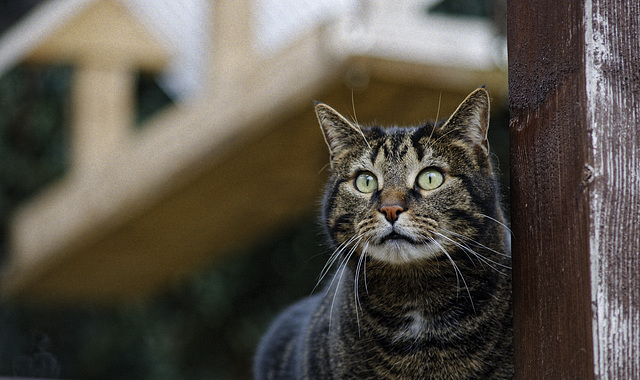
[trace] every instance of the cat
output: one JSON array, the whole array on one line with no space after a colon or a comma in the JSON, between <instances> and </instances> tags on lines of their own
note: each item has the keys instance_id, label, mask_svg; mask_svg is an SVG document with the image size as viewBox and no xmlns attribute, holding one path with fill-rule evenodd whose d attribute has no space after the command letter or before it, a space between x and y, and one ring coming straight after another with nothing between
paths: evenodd
<instances>
[{"instance_id":1,"label":"cat","mask_svg":"<svg viewBox=\"0 0 640 380\"><path fill-rule=\"evenodd\" d=\"M330 176L323 201L322 218L329 242L335 250L327 265L339 264L325 290L296 303L278 317L264 336L258 348L254 364L254 379L508 379L513 377L513 353L509 231L505 223L487 139L489 120L489 94L483 87L471 93L445 122L412 127L359 127L325 104L319 103L314 107L330 153Z\"/></svg>"}]
</instances>

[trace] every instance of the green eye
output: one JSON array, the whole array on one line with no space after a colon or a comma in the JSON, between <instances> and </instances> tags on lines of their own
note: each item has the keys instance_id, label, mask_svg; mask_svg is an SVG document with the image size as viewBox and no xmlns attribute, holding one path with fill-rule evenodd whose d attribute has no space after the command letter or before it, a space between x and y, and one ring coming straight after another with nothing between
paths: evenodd
<instances>
[{"instance_id":1,"label":"green eye","mask_svg":"<svg viewBox=\"0 0 640 380\"><path fill-rule=\"evenodd\" d=\"M375 176L370 172L361 172L356 178L354 184L357 190L363 193L371 193L377 190L378 186L378 182Z\"/></svg>"},{"instance_id":2,"label":"green eye","mask_svg":"<svg viewBox=\"0 0 640 380\"><path fill-rule=\"evenodd\" d=\"M425 190L432 190L438 188L444 182L444 178L443 174L439 171L433 168L428 168L421 171L416 180L417 185L421 188Z\"/></svg>"}]
</instances>

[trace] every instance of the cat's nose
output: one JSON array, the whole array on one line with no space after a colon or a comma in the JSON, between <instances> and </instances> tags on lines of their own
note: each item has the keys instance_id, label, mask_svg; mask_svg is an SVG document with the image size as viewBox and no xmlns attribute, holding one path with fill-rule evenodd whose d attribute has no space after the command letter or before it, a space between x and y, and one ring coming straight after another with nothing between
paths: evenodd
<instances>
[{"instance_id":1,"label":"cat's nose","mask_svg":"<svg viewBox=\"0 0 640 380\"><path fill-rule=\"evenodd\" d=\"M399 205L387 205L380 208L379 211L384 214L386 218L389 222L393 224L398 218L400 213L404 211L404 208Z\"/></svg>"}]
</instances>

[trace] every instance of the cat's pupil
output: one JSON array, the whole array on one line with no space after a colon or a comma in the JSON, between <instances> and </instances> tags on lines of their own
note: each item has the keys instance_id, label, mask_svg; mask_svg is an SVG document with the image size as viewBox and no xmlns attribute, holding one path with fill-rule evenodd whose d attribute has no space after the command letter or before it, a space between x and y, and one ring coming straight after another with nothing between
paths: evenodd
<instances>
[{"instance_id":1,"label":"cat's pupil","mask_svg":"<svg viewBox=\"0 0 640 380\"><path fill-rule=\"evenodd\" d=\"M444 177L442 173L435 169L427 169L420 173L417 179L417 185L421 188L425 190L432 190L437 188L442 185L444 181Z\"/></svg>"}]
</instances>

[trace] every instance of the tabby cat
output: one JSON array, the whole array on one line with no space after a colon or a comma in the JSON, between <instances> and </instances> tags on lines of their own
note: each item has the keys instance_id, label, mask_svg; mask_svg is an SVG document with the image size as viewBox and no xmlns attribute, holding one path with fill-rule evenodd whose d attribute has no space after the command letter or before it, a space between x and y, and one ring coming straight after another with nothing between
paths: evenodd
<instances>
[{"instance_id":1,"label":"tabby cat","mask_svg":"<svg viewBox=\"0 0 640 380\"><path fill-rule=\"evenodd\" d=\"M331 174L323 203L323 220L329 240L335 249L327 266L337 263L337 269L325 290L292 306L277 319L263 338L255 358L254 373L257 379L509 379L513 373L511 293L509 239L488 147L489 95L483 87L469 95L446 122L415 127L363 128L349 121L327 105L317 104L315 109L329 149Z\"/></svg>"}]
</instances>

